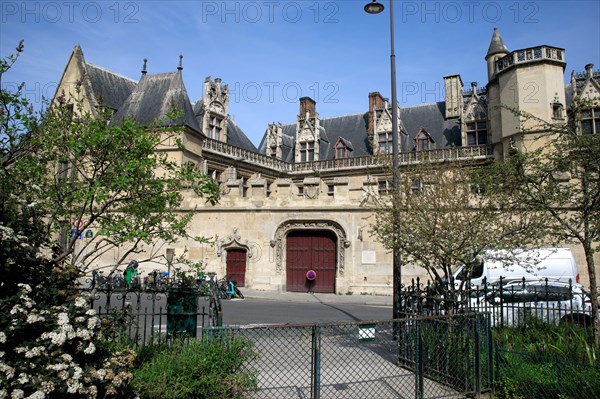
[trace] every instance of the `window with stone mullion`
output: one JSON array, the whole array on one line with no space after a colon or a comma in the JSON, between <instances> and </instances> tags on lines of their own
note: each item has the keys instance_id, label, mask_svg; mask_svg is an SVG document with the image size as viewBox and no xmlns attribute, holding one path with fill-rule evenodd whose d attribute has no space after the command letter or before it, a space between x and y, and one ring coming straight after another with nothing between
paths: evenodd
<instances>
[{"instance_id":1,"label":"window with stone mullion","mask_svg":"<svg viewBox=\"0 0 600 399\"><path fill-rule=\"evenodd\" d=\"M487 121L473 121L466 123L467 137L467 145L469 146L487 144Z\"/></svg>"},{"instance_id":2,"label":"window with stone mullion","mask_svg":"<svg viewBox=\"0 0 600 399\"><path fill-rule=\"evenodd\" d=\"M586 110L581 112L581 128L582 134L600 134L600 108L591 108L593 109Z\"/></svg>"}]
</instances>

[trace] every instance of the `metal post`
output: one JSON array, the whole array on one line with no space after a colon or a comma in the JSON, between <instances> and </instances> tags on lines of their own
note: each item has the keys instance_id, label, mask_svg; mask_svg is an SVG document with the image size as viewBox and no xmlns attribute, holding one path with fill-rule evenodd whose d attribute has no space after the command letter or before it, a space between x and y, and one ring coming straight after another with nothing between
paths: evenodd
<instances>
[{"instance_id":1,"label":"metal post","mask_svg":"<svg viewBox=\"0 0 600 399\"><path fill-rule=\"evenodd\" d=\"M399 180L398 174L399 162L399 143L398 120L398 112L396 82L396 73L394 35L394 17L393 0L390 0L390 51L391 88L392 104L392 164L393 168L392 175L393 200L392 215L392 223L394 233L397 229L399 216L397 206L398 202ZM396 319L400 318L401 302L401 258L399 248L394 243L393 248L393 318ZM372 14L382 13L384 6L374 0L364 7L365 11ZM393 336L397 337L396 332Z\"/></svg>"},{"instance_id":2,"label":"metal post","mask_svg":"<svg viewBox=\"0 0 600 399\"><path fill-rule=\"evenodd\" d=\"M399 163L399 143L398 120L398 111L396 89L396 71L395 56L394 33L394 19L393 0L390 0L390 32L391 54L390 58L391 76L392 114L392 135L393 177L393 197L394 201L393 208L393 218L394 233L398 228L398 222L399 215L396 207L398 203L399 179L398 173ZM394 244L393 251L393 293L394 297L393 310L393 318L396 319L400 318L401 302L401 258L399 248Z\"/></svg>"}]
</instances>

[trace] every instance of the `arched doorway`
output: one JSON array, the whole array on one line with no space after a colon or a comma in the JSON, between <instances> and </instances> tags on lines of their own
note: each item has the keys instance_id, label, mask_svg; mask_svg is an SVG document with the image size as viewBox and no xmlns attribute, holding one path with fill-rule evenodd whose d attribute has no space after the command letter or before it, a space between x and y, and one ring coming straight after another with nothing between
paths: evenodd
<instances>
[{"instance_id":1,"label":"arched doorway","mask_svg":"<svg viewBox=\"0 0 600 399\"><path fill-rule=\"evenodd\" d=\"M226 251L226 275L230 276L231 280L237 281L237 287L245 287L245 282L246 264L247 254L245 249L235 249L233 248Z\"/></svg>"},{"instance_id":2,"label":"arched doorway","mask_svg":"<svg viewBox=\"0 0 600 399\"><path fill-rule=\"evenodd\" d=\"M335 293L335 285L337 258L337 236L332 230L295 230L289 232L286 239L286 283L287 291L298 292L306 292ZM316 277L312 282L306 278L306 273L310 270L316 271Z\"/></svg>"}]
</instances>

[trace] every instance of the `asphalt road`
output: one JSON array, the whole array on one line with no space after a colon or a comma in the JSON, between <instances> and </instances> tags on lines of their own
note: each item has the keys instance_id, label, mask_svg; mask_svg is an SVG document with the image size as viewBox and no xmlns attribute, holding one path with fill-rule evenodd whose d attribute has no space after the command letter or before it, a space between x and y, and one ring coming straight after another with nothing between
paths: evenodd
<instances>
[{"instance_id":1,"label":"asphalt road","mask_svg":"<svg viewBox=\"0 0 600 399\"><path fill-rule=\"evenodd\" d=\"M238 299L221 301L223 312L223 324L236 325L279 324L295 324L318 323L341 321L360 321L383 320L392 319L392 306L343 303L328 303L324 301L314 302L298 302L280 301L268 299L258 299L250 298L242 300Z\"/></svg>"}]
</instances>

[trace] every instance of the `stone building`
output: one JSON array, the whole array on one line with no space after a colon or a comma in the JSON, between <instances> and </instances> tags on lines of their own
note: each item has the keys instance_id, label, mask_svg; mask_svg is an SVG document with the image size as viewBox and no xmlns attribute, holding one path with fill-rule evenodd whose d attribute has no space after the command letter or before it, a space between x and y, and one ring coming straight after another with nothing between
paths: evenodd
<instances>
[{"instance_id":1,"label":"stone building","mask_svg":"<svg viewBox=\"0 0 600 399\"><path fill-rule=\"evenodd\" d=\"M318 273L312 290L318 292L392 294L392 255L369 235L370 211L365 207L366 193L387 193L392 181L379 157L392 152L392 111L389 102L378 92L365 94L365 110L359 113L329 118L320 118L315 100L301 97L295 125L269 124L257 149L228 115L228 86L219 79L205 78L203 98L192 104L183 81L181 58L176 73L147 74L145 61L139 80L132 80L87 62L80 47L76 46L66 66L57 92L81 98L87 111L94 113L100 107L112 109L114 123L131 114L142 124L162 117L173 104L183 112L177 123L184 126L183 150L174 145L161 148L180 162L193 161L221 184L222 198L216 207L205 205L202 199L190 195L186 197L184 209L198 208L198 212L191 224L192 235L214 236L215 246L183 242L173 249L205 264L207 269L220 275L231 274L243 286L268 290L307 291L306 272L311 269ZM570 103L577 95L599 99L599 108L595 108L580 122L583 133L600 135L600 73L587 64L583 73L572 73L570 84L564 85L565 49L544 45L509 51L495 28L486 56L488 82L481 86L474 82L465 87L459 74L444 76L445 101L407 107L399 110L400 165L406 164L417 151L425 151L430 159L467 159L484 162L503 158L511 148L532 145L536 131L525 135L519 130L519 118L499 104L516 107L545 120L563 120ZM405 282L425 274L423 270L404 264L402 275ZM574 247L584 283L587 276L582 251ZM78 81L82 85L78 92L74 89Z\"/></svg>"}]
</instances>

